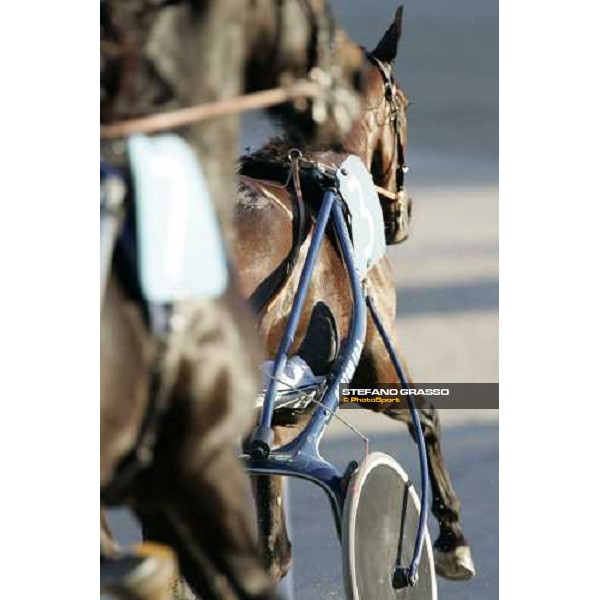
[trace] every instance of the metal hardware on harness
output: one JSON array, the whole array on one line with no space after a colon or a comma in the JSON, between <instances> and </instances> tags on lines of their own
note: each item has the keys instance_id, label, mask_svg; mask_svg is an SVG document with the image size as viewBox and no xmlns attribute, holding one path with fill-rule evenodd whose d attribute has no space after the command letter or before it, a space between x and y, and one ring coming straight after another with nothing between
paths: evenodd
<instances>
[{"instance_id":1,"label":"metal hardware on harness","mask_svg":"<svg viewBox=\"0 0 600 600\"><path fill-rule=\"evenodd\" d=\"M316 395L314 393L307 397L306 404L314 404L323 407L326 411L330 413L332 417L342 423L343 426L359 438L364 445L364 457L365 459L369 452L369 438L347 420L342 417L336 411L331 411L320 401L316 399ZM292 385L282 379L278 379L276 380L291 391L295 391L299 394L303 394L303 390ZM357 461L351 461L346 470L344 476L347 479L358 466ZM276 379L271 375L266 376L272 379Z\"/></svg>"}]
</instances>

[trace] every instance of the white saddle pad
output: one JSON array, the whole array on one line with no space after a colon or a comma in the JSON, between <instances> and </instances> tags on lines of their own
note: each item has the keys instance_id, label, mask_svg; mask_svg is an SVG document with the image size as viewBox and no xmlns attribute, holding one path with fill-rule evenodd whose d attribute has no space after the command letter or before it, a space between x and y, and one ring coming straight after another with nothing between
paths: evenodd
<instances>
[{"instance_id":1,"label":"white saddle pad","mask_svg":"<svg viewBox=\"0 0 600 600\"><path fill-rule=\"evenodd\" d=\"M127 142L134 180L139 258L140 280L145 297L151 302L166 303L187 299L217 297L225 291L228 276L226 256L218 222L201 168L193 151L181 137L171 134L153 136L133 135Z\"/></svg>"},{"instance_id":2,"label":"white saddle pad","mask_svg":"<svg viewBox=\"0 0 600 600\"><path fill-rule=\"evenodd\" d=\"M378 195L375 189L371 175L360 158L351 154L340 166L337 172L337 178L340 192L349 209L351 217L351 229L356 267L362 279L364 279L370 267L378 262L384 255L386 250L385 231L382 211Z\"/></svg>"}]
</instances>

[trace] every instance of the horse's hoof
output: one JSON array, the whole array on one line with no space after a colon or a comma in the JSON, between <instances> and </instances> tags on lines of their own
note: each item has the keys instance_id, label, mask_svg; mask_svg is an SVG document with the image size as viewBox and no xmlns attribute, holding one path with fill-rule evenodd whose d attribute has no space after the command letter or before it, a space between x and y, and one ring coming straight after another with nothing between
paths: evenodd
<instances>
[{"instance_id":1,"label":"horse's hoof","mask_svg":"<svg viewBox=\"0 0 600 600\"><path fill-rule=\"evenodd\" d=\"M268 571L271 578L274 582L278 583L290 572L292 562L290 557L290 559L270 565Z\"/></svg>"},{"instance_id":2,"label":"horse's hoof","mask_svg":"<svg viewBox=\"0 0 600 600\"><path fill-rule=\"evenodd\" d=\"M101 587L103 591L117 598L125 598L129 600L167 600L172 598L171 590L178 573L177 563L174 552L166 546L146 542L135 546L134 552L106 559L101 564Z\"/></svg>"},{"instance_id":3,"label":"horse's hoof","mask_svg":"<svg viewBox=\"0 0 600 600\"><path fill-rule=\"evenodd\" d=\"M459 546L451 550L446 552L434 549L434 557L436 574L450 580L464 581L469 580L475 576L476 572L469 546Z\"/></svg>"}]
</instances>

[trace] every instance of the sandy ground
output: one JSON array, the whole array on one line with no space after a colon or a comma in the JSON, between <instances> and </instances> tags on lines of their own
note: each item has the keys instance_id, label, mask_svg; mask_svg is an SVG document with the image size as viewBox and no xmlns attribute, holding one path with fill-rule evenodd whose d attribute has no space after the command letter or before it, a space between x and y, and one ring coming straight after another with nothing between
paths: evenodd
<instances>
[{"instance_id":1,"label":"sandy ground","mask_svg":"<svg viewBox=\"0 0 600 600\"><path fill-rule=\"evenodd\" d=\"M470 582L451 582L438 578L438 600L498 600L498 428L496 419L489 418L487 422L468 420L462 424L457 420L444 429L443 440L444 456L456 490L462 502L462 518L465 533L471 544L478 573ZM321 491L305 482L293 481L290 485L294 562L294 600L344 600L340 550L327 500ZM387 452L399 460L418 486L418 465L415 445L401 425L393 423L394 427L377 431L363 422L363 431L369 434L371 450ZM360 460L363 448L360 441L350 435L332 435L323 442L323 454L342 469L352 457ZM429 530L433 540L437 534L437 524L430 517ZM361 413L364 411L345 411L345 413ZM380 421L390 421L379 416Z\"/></svg>"}]
</instances>

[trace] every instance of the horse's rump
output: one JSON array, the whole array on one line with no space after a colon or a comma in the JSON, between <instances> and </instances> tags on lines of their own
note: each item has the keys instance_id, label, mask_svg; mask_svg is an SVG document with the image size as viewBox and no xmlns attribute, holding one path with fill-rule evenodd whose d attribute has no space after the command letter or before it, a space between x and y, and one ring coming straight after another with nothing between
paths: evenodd
<instances>
[{"instance_id":1,"label":"horse's rump","mask_svg":"<svg viewBox=\"0 0 600 600\"><path fill-rule=\"evenodd\" d=\"M275 139L255 153L242 157L239 167L240 178L235 220L237 251L243 252L249 239L254 240L245 248L252 247L254 262L243 265L244 270L251 270L254 274L244 275L242 286L244 295L249 301L255 313L259 314L287 282L298 261L301 247L305 242L315 220L325 191L321 176L312 164L304 161L300 164L283 140ZM337 167L348 157L347 153L322 152L309 154L306 158L331 168ZM332 228L328 226L327 234L337 253L338 249ZM265 273L263 265L272 265L277 264L276 268ZM292 235L289 240L290 223Z\"/></svg>"},{"instance_id":2,"label":"horse's rump","mask_svg":"<svg viewBox=\"0 0 600 600\"><path fill-rule=\"evenodd\" d=\"M299 185L291 185L291 177L285 174L283 164L276 177L262 177L263 173L258 169L254 171L259 177L252 177L243 170L239 181L238 198L234 219L237 238L251 236L256 240L253 244L254 261L245 266L251 272L243 277L242 292L256 315L260 313L286 282L297 262L301 248L311 228L311 216L303 198L303 193ZM260 235L261 225L269 222L280 224L276 231L278 236ZM272 264L275 255L277 266L264 278L263 266ZM291 169L287 168L288 175Z\"/></svg>"}]
</instances>

